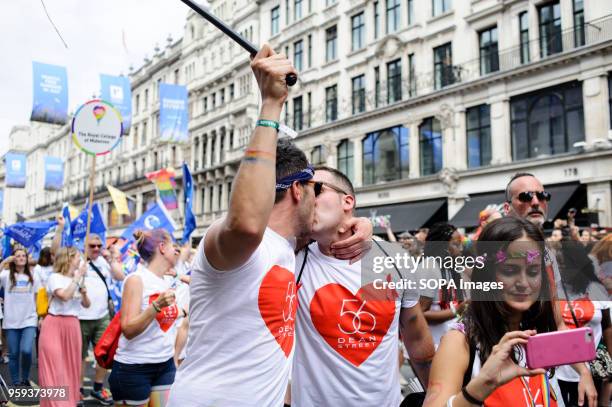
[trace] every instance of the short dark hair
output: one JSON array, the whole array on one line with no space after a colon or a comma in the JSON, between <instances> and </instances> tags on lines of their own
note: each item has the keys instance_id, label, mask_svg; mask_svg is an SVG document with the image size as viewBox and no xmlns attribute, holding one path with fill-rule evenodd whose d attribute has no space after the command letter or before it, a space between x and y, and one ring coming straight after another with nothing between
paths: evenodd
<instances>
[{"instance_id":1,"label":"short dark hair","mask_svg":"<svg viewBox=\"0 0 612 407\"><path fill-rule=\"evenodd\" d=\"M537 178L533 174L525 172L519 172L515 174L514 174L510 180L507 184L505 191L505 198L507 202L511 202L512 197L510 195L510 187L511 185L516 179L529 176L530 177Z\"/></svg>"},{"instance_id":2,"label":"short dark hair","mask_svg":"<svg viewBox=\"0 0 612 407\"><path fill-rule=\"evenodd\" d=\"M342 172L334 168L322 165L315 166L315 171L325 171L331 174L336 182L338 182L338 186L342 188L346 192L354 198L353 212L355 209L357 204L356 201L356 196L353 184L348 177Z\"/></svg>"},{"instance_id":3,"label":"short dark hair","mask_svg":"<svg viewBox=\"0 0 612 407\"><path fill-rule=\"evenodd\" d=\"M278 139L276 151L276 179L277 181L292 174L294 174L305 169L309 164L305 154L292 142L286 138ZM278 203L286 194L286 190L276 191L274 204Z\"/></svg>"},{"instance_id":4,"label":"short dark hair","mask_svg":"<svg viewBox=\"0 0 612 407\"><path fill-rule=\"evenodd\" d=\"M44 247L40 252L38 261L38 265L45 267L53 265L52 264L51 251L51 247Z\"/></svg>"}]
</instances>

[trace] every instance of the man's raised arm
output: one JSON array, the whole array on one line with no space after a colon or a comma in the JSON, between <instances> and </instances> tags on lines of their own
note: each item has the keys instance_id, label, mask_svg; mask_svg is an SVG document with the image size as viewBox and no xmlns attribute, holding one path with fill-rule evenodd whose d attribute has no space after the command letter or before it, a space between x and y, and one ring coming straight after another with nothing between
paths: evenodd
<instances>
[{"instance_id":1,"label":"man's raised arm","mask_svg":"<svg viewBox=\"0 0 612 407\"><path fill-rule=\"evenodd\" d=\"M288 94L288 89L284 79L288 73L297 73L289 60L283 54L276 54L266 43L252 60L251 67L258 83L262 99L259 125L255 127L251 139L234 180L228 213L224 220L213 224L205 237L204 248L207 260L217 270L229 270L238 267L246 262L261 242L274 204L276 179L275 167L276 163L277 129L265 125L278 124L282 108Z\"/></svg>"}]
</instances>

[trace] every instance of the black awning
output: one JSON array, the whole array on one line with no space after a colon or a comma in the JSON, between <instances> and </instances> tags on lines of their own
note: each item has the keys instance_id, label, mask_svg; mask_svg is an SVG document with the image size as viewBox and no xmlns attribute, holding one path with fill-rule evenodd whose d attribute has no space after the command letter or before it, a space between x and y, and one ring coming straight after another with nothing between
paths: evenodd
<instances>
[{"instance_id":1,"label":"black awning","mask_svg":"<svg viewBox=\"0 0 612 407\"><path fill-rule=\"evenodd\" d=\"M547 185L544 189L551 193L551 199L549 203L548 214L548 221L552 221L558 217L565 219L567 214L560 214L561 210L572 197L581 184L577 183L572 183L570 184L565 184Z\"/></svg>"},{"instance_id":2,"label":"black awning","mask_svg":"<svg viewBox=\"0 0 612 407\"><path fill-rule=\"evenodd\" d=\"M370 218L376 216L390 216L391 225L394 233L412 230L416 230L426 225L431 218L441 209L446 202L446 199L436 199L434 200L420 201L380 206L365 207L356 209L356 216ZM373 232L376 234L385 233L382 228L376 227Z\"/></svg>"},{"instance_id":3,"label":"black awning","mask_svg":"<svg viewBox=\"0 0 612 407\"><path fill-rule=\"evenodd\" d=\"M470 195L470 198L449 222L456 227L473 227L479 225L479 213L489 205L496 205L503 204L505 192L502 191L493 192L475 195Z\"/></svg>"}]
</instances>

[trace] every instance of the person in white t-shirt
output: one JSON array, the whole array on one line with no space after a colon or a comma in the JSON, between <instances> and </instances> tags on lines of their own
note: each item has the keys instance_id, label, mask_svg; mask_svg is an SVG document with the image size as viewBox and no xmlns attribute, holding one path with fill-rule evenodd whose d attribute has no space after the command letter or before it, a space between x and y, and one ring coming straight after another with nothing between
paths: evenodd
<instances>
[{"instance_id":1,"label":"person in white t-shirt","mask_svg":"<svg viewBox=\"0 0 612 407\"><path fill-rule=\"evenodd\" d=\"M0 274L0 285L4 290L4 308L5 316L2 327L5 331L9 346L9 369L13 385L30 385L29 378L32 356L33 346L35 339L38 319L36 312L36 295L40 282L38 276L34 275L28 264L28 252L23 248L18 248L14 252L9 263L9 270L3 270Z\"/></svg>"},{"instance_id":2,"label":"person in white t-shirt","mask_svg":"<svg viewBox=\"0 0 612 407\"><path fill-rule=\"evenodd\" d=\"M434 355L433 343L427 324L418 304L419 290L385 290L368 280L368 261L358 261L353 264L333 257L330 248L331 242L345 238L346 222L352 218L355 204L355 193L351 182L343 173L328 167L318 167L312 180L316 197L315 222L311 236L316 241L300 252L296 259L297 266L301 270L298 293L297 334L291 386L291 405L299 407L332 406L396 407L402 400L397 363L399 330L420 379L426 386L430 362ZM404 250L387 246L386 250L377 243L368 256L385 256L390 249ZM391 277L396 271L392 269L384 271ZM381 273L380 278L385 281L387 276Z\"/></svg>"},{"instance_id":3,"label":"person in white t-shirt","mask_svg":"<svg viewBox=\"0 0 612 407\"><path fill-rule=\"evenodd\" d=\"M121 334L114 359L109 384L116 406L136 406L147 405L165 407L170 387L174 380L176 369L174 362L174 347L177 331L177 318L185 312L177 306L172 278L165 278L169 270L175 266L179 256L179 248L173 242L168 232L162 229L156 229L149 231L137 230L134 235L139 255L145 264L126 278L122 294L121 317Z\"/></svg>"},{"instance_id":4,"label":"person in white t-shirt","mask_svg":"<svg viewBox=\"0 0 612 407\"><path fill-rule=\"evenodd\" d=\"M190 323L186 357L177 372L168 406L226 406L257 407L282 405L289 377L294 337L295 312L297 307L294 271L295 261L294 251L295 239L308 236L313 222L314 192L308 182L314 173L303 152L286 139L277 140L280 115L288 90L285 80L287 74L297 72L285 55L276 54L267 43L254 58L251 65L262 95L262 105L259 118L234 181L227 216L212 224L201 241L194 263L191 281ZM347 248L347 252L352 253L356 248Z\"/></svg>"},{"instance_id":5,"label":"person in white t-shirt","mask_svg":"<svg viewBox=\"0 0 612 407\"><path fill-rule=\"evenodd\" d=\"M66 247L58 250L55 256L54 265L55 272L49 276L47 283L47 289L49 300L48 315L44 318L41 326L38 352L39 364L39 379L41 387L57 387L64 386L67 390L67 401L60 401L41 398L40 406L64 406L68 404L73 406L81 403L79 389L81 370L81 356L82 340L78 318L80 306L88 307L90 303L86 288L82 281L87 267L79 251L73 247Z\"/></svg>"}]
</instances>

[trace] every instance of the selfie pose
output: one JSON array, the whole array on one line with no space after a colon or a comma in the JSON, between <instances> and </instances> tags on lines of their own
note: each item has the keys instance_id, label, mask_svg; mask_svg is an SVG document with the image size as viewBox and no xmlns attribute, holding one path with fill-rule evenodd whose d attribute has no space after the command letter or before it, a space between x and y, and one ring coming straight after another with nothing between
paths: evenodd
<instances>
[{"instance_id":1,"label":"selfie pose","mask_svg":"<svg viewBox=\"0 0 612 407\"><path fill-rule=\"evenodd\" d=\"M545 268L543 235L539 227L528 221L514 217L507 217L493 222L485 227L477 244L478 255L485 256L485 267L473 270L472 281L495 281L503 283L503 289L487 292L478 291L472 293L472 301L467 310L463 320L444 336L433 362L425 406L461 406L484 405L488 407L545 405L550 406L564 406L554 369L530 369L526 367L526 356L524 347L532 335L556 331L558 315L550 299L550 283ZM572 365L579 375L578 397L591 407L595 407L597 395L590 372L583 362Z\"/></svg>"}]
</instances>

